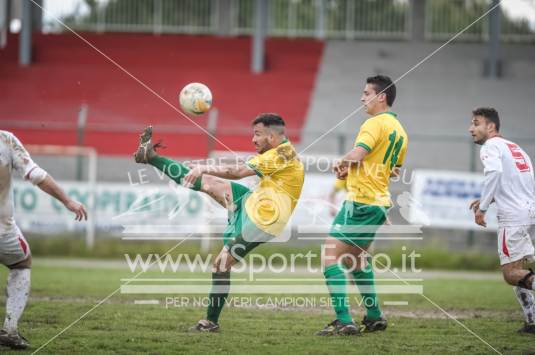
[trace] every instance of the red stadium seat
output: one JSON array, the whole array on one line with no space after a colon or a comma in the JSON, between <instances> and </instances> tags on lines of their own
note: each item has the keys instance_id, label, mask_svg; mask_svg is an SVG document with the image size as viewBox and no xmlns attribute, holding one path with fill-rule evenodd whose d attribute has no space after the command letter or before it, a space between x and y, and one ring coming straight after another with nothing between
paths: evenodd
<instances>
[{"instance_id":1,"label":"red stadium seat","mask_svg":"<svg viewBox=\"0 0 535 355\"><path fill-rule=\"evenodd\" d=\"M301 129L305 120L323 48L323 42L307 39L268 39L266 47L267 72L259 75L250 73L250 38L223 38L202 36L82 33L83 37L158 94L152 93L80 39L70 34L53 35L34 34L34 63L25 69L18 65L18 38L14 35L9 38L7 47L0 52L0 117L2 129L12 130L27 144L60 144L71 145L76 143L76 121L79 108L84 102L89 108L85 144L96 147L100 155L123 155L131 153L137 142L137 133L144 125L153 124L158 138L163 138L167 147L166 155L200 157L206 155L208 143L205 134L167 104L178 106L178 93L184 84L194 81L203 82L211 88L214 96L214 105L219 111L218 138L232 150L251 150L249 123L260 112L277 112L285 118L293 141L299 141ZM206 116L192 119L206 128ZM226 149L220 144L215 144L214 149Z\"/></svg>"}]
</instances>

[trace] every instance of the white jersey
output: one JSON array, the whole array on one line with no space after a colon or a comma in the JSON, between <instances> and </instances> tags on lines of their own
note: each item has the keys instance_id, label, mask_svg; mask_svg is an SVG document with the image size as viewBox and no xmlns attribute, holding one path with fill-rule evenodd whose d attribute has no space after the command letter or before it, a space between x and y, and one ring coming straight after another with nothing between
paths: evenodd
<instances>
[{"instance_id":1,"label":"white jersey","mask_svg":"<svg viewBox=\"0 0 535 355\"><path fill-rule=\"evenodd\" d=\"M37 183L41 182L46 176L42 176L43 170L38 167L32 160L29 154L18 139L10 132L0 130L0 238L5 235L15 233L17 229L14 218L13 210L14 210L12 194L12 177L14 169L24 179ZM35 179L35 174L42 175Z\"/></svg>"},{"instance_id":2,"label":"white jersey","mask_svg":"<svg viewBox=\"0 0 535 355\"><path fill-rule=\"evenodd\" d=\"M480 202L480 209L486 211L493 200L496 202L498 222L500 226L518 226L534 224L535 220L535 183L533 166L529 157L518 145L501 137L493 137L485 142L480 151L480 157L484 167L485 181Z\"/></svg>"}]
</instances>

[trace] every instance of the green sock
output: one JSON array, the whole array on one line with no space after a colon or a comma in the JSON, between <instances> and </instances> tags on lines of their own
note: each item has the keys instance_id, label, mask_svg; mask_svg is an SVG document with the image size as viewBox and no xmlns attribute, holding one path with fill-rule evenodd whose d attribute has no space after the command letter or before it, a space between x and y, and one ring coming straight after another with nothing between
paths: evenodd
<instances>
[{"instance_id":1,"label":"green sock","mask_svg":"<svg viewBox=\"0 0 535 355\"><path fill-rule=\"evenodd\" d=\"M344 324L348 324L353 321L349 311L347 294L346 293L346 277L343 269L338 264L334 264L326 267L324 271L327 287L328 287L335 312L339 321Z\"/></svg>"},{"instance_id":2,"label":"green sock","mask_svg":"<svg viewBox=\"0 0 535 355\"><path fill-rule=\"evenodd\" d=\"M368 262L366 268L360 270L356 270L352 272L354 279L355 283L359 289L362 297L362 301L367 311L367 318L372 319L378 319L381 317L382 313L380 309L378 298L375 290L374 281L374 276L373 269L371 263L371 258L369 255L367 259Z\"/></svg>"},{"instance_id":3,"label":"green sock","mask_svg":"<svg viewBox=\"0 0 535 355\"><path fill-rule=\"evenodd\" d=\"M216 272L212 273L212 291L209 296L209 303L207 311L207 319L217 324L221 312L224 306L229 293L230 285L230 271L228 272Z\"/></svg>"},{"instance_id":4,"label":"green sock","mask_svg":"<svg viewBox=\"0 0 535 355\"><path fill-rule=\"evenodd\" d=\"M164 173L170 178L180 185L182 183L182 179L186 176L190 169L183 164L179 162L160 156L156 156L149 161L149 163L160 170ZM192 188L193 190L198 191L201 189L201 178L198 178L195 182Z\"/></svg>"}]
</instances>

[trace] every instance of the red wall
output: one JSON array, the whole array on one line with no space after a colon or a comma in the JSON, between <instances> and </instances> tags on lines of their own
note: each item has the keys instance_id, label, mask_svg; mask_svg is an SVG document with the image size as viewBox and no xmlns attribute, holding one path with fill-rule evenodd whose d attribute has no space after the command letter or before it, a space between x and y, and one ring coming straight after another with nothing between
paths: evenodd
<instances>
[{"instance_id":1,"label":"red wall","mask_svg":"<svg viewBox=\"0 0 535 355\"><path fill-rule=\"evenodd\" d=\"M18 65L18 37L9 37L7 49L0 50L0 129L12 130L26 144L75 144L77 111L83 102L89 106L88 123L85 144L96 147L100 154L113 155L131 154L137 143L138 131L148 124L155 125L156 138L163 138L169 155L198 157L207 155L207 135L159 98L80 39L71 34L53 35L34 34L34 62L30 67L22 68ZM220 140L232 150L252 151L249 123L260 112L276 112L285 117L292 141L297 141L307 113L323 47L322 43L314 40L268 39L266 47L267 72L257 75L250 74L250 38L222 38L207 36L158 36L134 34L106 34L82 33L83 37L154 91L173 106L178 107L178 93L185 84L195 81L204 83L211 88L214 98L214 105L219 111ZM206 115L191 120L206 128ZM187 133L177 133L181 129L186 129ZM220 145L216 149L226 149Z\"/></svg>"}]
</instances>

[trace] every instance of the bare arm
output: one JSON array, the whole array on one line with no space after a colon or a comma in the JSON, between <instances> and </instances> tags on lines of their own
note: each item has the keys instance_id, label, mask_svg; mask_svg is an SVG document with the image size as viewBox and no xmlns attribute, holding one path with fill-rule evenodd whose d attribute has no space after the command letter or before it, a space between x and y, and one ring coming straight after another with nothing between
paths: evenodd
<instances>
[{"instance_id":1,"label":"bare arm","mask_svg":"<svg viewBox=\"0 0 535 355\"><path fill-rule=\"evenodd\" d=\"M245 164L235 164L233 165L206 166L205 166L204 170L204 174L211 175L226 179L235 180L250 176L256 175L256 172Z\"/></svg>"},{"instance_id":2,"label":"bare arm","mask_svg":"<svg viewBox=\"0 0 535 355\"><path fill-rule=\"evenodd\" d=\"M352 150L345 155L341 160L335 163L334 169L338 176L345 176L347 173L347 168L352 164L357 164L365 158L369 151L359 145Z\"/></svg>"},{"instance_id":3,"label":"bare arm","mask_svg":"<svg viewBox=\"0 0 535 355\"><path fill-rule=\"evenodd\" d=\"M45 179L37 185L40 189L56 199L61 202L67 209L76 214L75 219L79 221L83 219L87 220L87 212L82 204L68 197L66 193L63 190L55 181L50 175L47 175Z\"/></svg>"},{"instance_id":4,"label":"bare arm","mask_svg":"<svg viewBox=\"0 0 535 355\"><path fill-rule=\"evenodd\" d=\"M360 146L357 146L343 157L342 160L346 165L355 164L359 163L361 161L365 158L368 153L368 150Z\"/></svg>"},{"instance_id":5,"label":"bare arm","mask_svg":"<svg viewBox=\"0 0 535 355\"><path fill-rule=\"evenodd\" d=\"M212 165L199 165L192 168L187 175L183 178L183 185L187 187L189 186L193 186L196 180L201 177L205 174L231 180L237 180L245 177L250 176L256 175L255 171L244 164L237 164L233 165L220 165L216 166Z\"/></svg>"}]
</instances>

